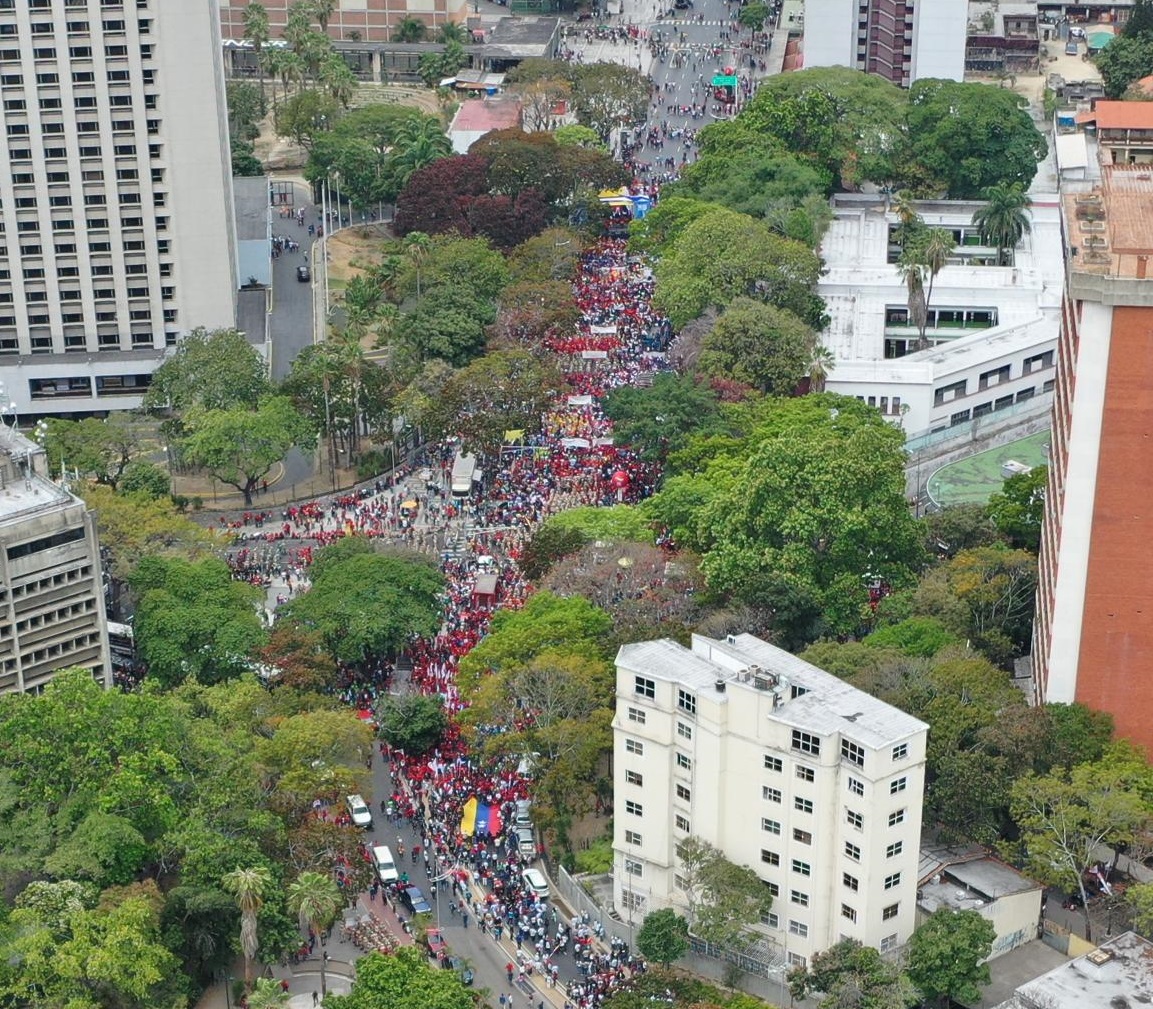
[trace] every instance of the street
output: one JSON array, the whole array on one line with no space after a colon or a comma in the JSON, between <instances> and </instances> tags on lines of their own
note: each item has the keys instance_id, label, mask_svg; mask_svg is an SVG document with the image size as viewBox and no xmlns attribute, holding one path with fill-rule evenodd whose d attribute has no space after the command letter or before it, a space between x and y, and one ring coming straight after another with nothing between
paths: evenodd
<instances>
[{"instance_id":1,"label":"street","mask_svg":"<svg viewBox=\"0 0 1153 1009\"><path fill-rule=\"evenodd\" d=\"M314 282L302 282L297 279L297 267L307 264L312 267L312 250L313 237L308 235L308 225L318 225L319 219L306 186L297 183L294 187L295 204L289 209L305 208L304 223L300 226L292 216L282 217L273 209L272 225L273 237L282 236L300 244L297 252L282 251L272 262L273 283L272 306L269 320L272 343L271 378L278 383L289 374L292 362L302 349L312 344L314 335L313 312Z\"/></svg>"}]
</instances>

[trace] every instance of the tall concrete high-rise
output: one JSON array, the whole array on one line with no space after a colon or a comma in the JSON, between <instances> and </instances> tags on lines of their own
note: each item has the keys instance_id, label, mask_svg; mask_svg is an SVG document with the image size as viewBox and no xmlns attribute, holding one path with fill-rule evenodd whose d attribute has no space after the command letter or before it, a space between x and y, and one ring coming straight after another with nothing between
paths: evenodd
<instances>
[{"instance_id":1,"label":"tall concrete high-rise","mask_svg":"<svg viewBox=\"0 0 1153 1009\"><path fill-rule=\"evenodd\" d=\"M0 0L0 101L5 131L0 147L0 377L20 415L93 413L135 407L167 348L192 328L234 326L236 297L235 232L218 0Z\"/></svg>"},{"instance_id":2,"label":"tall concrete high-rise","mask_svg":"<svg viewBox=\"0 0 1153 1009\"><path fill-rule=\"evenodd\" d=\"M963 79L968 18L968 0L805 0L804 64L806 68L825 66L843 66L868 72L904 86L922 78Z\"/></svg>"},{"instance_id":3,"label":"tall concrete high-rise","mask_svg":"<svg viewBox=\"0 0 1153 1009\"><path fill-rule=\"evenodd\" d=\"M1100 181L1084 183L1063 197L1063 226L1068 268L1062 317L1032 651L1034 686L1037 701L1078 702L1113 715L1118 733L1153 752L1153 606L1149 599L1147 561L1153 541L1153 359L1150 349L1153 330L1153 216L1153 183L1147 165L1107 164L1113 155L1103 152Z\"/></svg>"}]
</instances>

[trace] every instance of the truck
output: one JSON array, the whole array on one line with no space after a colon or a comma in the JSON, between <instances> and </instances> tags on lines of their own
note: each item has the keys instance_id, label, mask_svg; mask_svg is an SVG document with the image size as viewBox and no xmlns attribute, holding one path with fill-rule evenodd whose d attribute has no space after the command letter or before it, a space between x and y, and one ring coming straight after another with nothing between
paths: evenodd
<instances>
[{"instance_id":1,"label":"truck","mask_svg":"<svg viewBox=\"0 0 1153 1009\"><path fill-rule=\"evenodd\" d=\"M451 478L451 494L453 498L462 499L470 496L476 473L476 460L474 455L462 452L458 452L454 461Z\"/></svg>"}]
</instances>

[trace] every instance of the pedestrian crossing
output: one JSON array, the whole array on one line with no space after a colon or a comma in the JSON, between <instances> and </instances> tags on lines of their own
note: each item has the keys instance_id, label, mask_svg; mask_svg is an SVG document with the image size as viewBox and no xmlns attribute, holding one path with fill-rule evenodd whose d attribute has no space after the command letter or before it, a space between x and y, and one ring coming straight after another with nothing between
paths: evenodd
<instances>
[{"instance_id":1,"label":"pedestrian crossing","mask_svg":"<svg viewBox=\"0 0 1153 1009\"><path fill-rule=\"evenodd\" d=\"M703 21L671 19L654 22L656 26L676 26L683 29L687 27L725 27L731 25L731 22L727 20L707 20Z\"/></svg>"}]
</instances>

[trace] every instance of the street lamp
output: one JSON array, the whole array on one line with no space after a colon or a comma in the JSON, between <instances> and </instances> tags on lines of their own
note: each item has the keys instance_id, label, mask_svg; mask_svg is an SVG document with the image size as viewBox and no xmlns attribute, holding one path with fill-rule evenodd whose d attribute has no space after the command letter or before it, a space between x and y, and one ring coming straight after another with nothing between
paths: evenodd
<instances>
[{"instance_id":1,"label":"street lamp","mask_svg":"<svg viewBox=\"0 0 1153 1009\"><path fill-rule=\"evenodd\" d=\"M320 963L321 987L321 996L322 1000L327 995L326 978L326 966L329 959L329 952L323 951Z\"/></svg>"}]
</instances>

